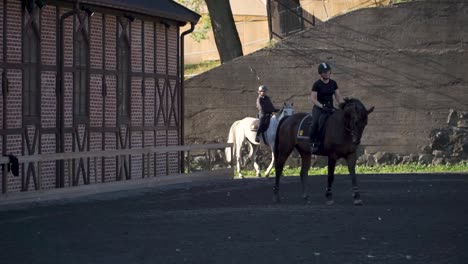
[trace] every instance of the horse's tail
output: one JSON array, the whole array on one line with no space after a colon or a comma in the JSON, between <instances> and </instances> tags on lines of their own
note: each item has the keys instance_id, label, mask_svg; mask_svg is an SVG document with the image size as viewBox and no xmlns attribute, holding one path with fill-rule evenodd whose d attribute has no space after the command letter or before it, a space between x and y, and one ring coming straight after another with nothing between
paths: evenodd
<instances>
[{"instance_id":1,"label":"horse's tail","mask_svg":"<svg viewBox=\"0 0 468 264\"><path fill-rule=\"evenodd\" d=\"M274 156L275 160L277 160L279 148L278 144L279 142L279 133L281 126L286 119L288 119L289 116L286 116L280 120L276 129L275 141L274 148Z\"/></svg>"},{"instance_id":2,"label":"horse's tail","mask_svg":"<svg viewBox=\"0 0 468 264\"><path fill-rule=\"evenodd\" d=\"M233 146L237 145L236 144L236 140L235 129L238 124L241 121L239 120L237 121L235 121L231 126L229 132L227 143L233 143ZM225 147L225 154L226 160L227 162L231 162L231 147L227 147L226 149ZM232 153L234 156L235 154L236 148L234 146Z\"/></svg>"}]
</instances>

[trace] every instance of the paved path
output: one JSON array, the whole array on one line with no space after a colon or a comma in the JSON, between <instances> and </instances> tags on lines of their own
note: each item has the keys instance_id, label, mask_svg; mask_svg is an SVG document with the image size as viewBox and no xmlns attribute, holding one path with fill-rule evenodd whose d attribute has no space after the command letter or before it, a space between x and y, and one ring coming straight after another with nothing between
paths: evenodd
<instances>
[{"instance_id":1,"label":"paved path","mask_svg":"<svg viewBox=\"0 0 468 264\"><path fill-rule=\"evenodd\" d=\"M282 202L279 206L272 203L272 180L227 180L176 185L100 195L60 202L49 202L15 210L0 211L0 263L110 263L114 264L147 263L316 263L324 264L367 263L437 263L468 264L468 174L432 175L368 175L359 177L364 206L358 207L352 205L350 182L347 176L337 176L334 187L335 205L325 206L324 192L326 179L322 177L310 177L311 194L311 205L305 205L300 196L299 177L284 177L281 186Z\"/></svg>"}]
</instances>

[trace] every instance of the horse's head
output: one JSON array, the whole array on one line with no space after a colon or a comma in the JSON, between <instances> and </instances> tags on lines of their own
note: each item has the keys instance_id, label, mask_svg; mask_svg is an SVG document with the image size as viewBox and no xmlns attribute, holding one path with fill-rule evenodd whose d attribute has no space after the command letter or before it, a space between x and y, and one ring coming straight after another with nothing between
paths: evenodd
<instances>
[{"instance_id":1,"label":"horse's head","mask_svg":"<svg viewBox=\"0 0 468 264\"><path fill-rule=\"evenodd\" d=\"M283 105L283 107L278 114L279 121L280 120L286 116L290 116L294 114L293 103L285 102Z\"/></svg>"},{"instance_id":2,"label":"horse's head","mask_svg":"<svg viewBox=\"0 0 468 264\"><path fill-rule=\"evenodd\" d=\"M365 107L358 99L350 98L346 98L344 103L341 104L340 107L343 110L345 119L345 128L350 134L352 138L352 143L359 144L365 127L368 121L368 116L374 109L374 107L367 109Z\"/></svg>"}]
</instances>

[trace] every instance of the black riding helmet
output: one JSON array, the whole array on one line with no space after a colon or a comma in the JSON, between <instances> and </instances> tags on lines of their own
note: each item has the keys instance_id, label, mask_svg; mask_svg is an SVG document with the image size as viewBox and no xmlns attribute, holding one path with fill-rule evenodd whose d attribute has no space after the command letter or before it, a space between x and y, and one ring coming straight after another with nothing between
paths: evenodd
<instances>
[{"instance_id":1,"label":"black riding helmet","mask_svg":"<svg viewBox=\"0 0 468 264\"><path fill-rule=\"evenodd\" d=\"M330 64L328 64L324 62L325 63L320 63L318 67L318 73L321 74L325 72L331 71L331 67L328 65Z\"/></svg>"}]
</instances>

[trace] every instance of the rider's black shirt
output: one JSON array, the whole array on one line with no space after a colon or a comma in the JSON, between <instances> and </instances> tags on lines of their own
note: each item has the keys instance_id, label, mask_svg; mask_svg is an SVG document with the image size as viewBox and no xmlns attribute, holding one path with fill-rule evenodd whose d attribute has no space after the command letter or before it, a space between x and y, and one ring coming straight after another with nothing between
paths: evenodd
<instances>
[{"instance_id":1,"label":"rider's black shirt","mask_svg":"<svg viewBox=\"0 0 468 264\"><path fill-rule=\"evenodd\" d=\"M333 97L334 93L338 88L337 82L331 79L330 78L328 83L324 83L320 78L319 80L315 82L311 90L317 92L317 98L320 103L327 105L333 105Z\"/></svg>"},{"instance_id":2,"label":"rider's black shirt","mask_svg":"<svg viewBox=\"0 0 468 264\"><path fill-rule=\"evenodd\" d=\"M259 116L262 116L266 114L270 114L273 112L277 112L280 110L276 108L275 108L272 103L269 97L265 95L263 96L258 96L256 104L259 111Z\"/></svg>"}]
</instances>

